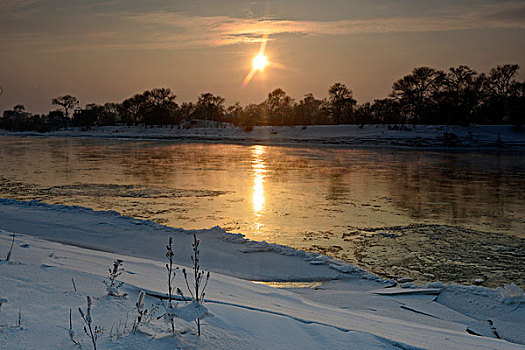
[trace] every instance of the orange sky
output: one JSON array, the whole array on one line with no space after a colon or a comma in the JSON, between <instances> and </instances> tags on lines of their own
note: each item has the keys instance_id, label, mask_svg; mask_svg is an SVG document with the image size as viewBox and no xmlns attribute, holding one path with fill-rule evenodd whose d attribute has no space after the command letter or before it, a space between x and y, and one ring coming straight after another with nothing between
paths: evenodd
<instances>
[{"instance_id":1,"label":"orange sky","mask_svg":"<svg viewBox=\"0 0 525 350\"><path fill-rule=\"evenodd\" d=\"M397 1L375 0L284 0L278 1L204 0L92 0L0 0L0 85L4 91L0 98L0 111L22 103L31 112L43 112L52 109L50 101L55 96L68 93L78 97L82 105L93 102L121 101L132 94L156 87L169 87L178 95L177 102L195 100L200 93L208 91L225 97L228 103L261 102L272 89L280 87L297 100L310 91L318 98L326 97L328 87L335 82L342 82L351 88L360 103L387 96L393 81L410 72L413 67L424 64L443 69L454 65L467 64L479 71L486 71L497 64L514 63L525 65L525 5L523 1L465 0L455 1L405 0ZM256 74L250 83L243 88L241 83L251 68L251 60L258 51L260 38L265 34L270 36L266 52L270 60L280 64L268 67L263 74Z\"/></svg>"}]
</instances>

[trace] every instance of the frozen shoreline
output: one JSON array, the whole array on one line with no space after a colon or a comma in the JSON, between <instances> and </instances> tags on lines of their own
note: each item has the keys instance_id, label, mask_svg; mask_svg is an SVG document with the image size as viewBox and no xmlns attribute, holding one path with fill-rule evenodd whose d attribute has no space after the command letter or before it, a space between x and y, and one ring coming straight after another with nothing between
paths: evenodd
<instances>
[{"instance_id":1,"label":"frozen shoreline","mask_svg":"<svg viewBox=\"0 0 525 350\"><path fill-rule=\"evenodd\" d=\"M147 128L143 126L119 126L93 127L88 129L76 128L69 128L46 133L28 132L10 132L0 129L0 136L78 137L101 138L134 139L146 139L193 142L219 142L249 144L267 144L284 145L288 144L305 145L334 145L364 147L399 147L422 148L475 148L520 149L525 148L525 131L517 132L509 125L477 125L468 127L441 125L407 125L401 130L384 125L366 125L362 127L355 125L334 125L330 126L279 126L262 126L254 127L252 131L245 131L239 127L228 126L223 128L216 127L179 129L171 126Z\"/></svg>"},{"instance_id":2,"label":"frozen shoreline","mask_svg":"<svg viewBox=\"0 0 525 350\"><path fill-rule=\"evenodd\" d=\"M90 209L1 199L0 207L0 252L2 259L9 246L12 232L17 233L12 262L0 264L0 295L9 300L0 313L0 347L18 348L36 348L41 344L57 344L56 348L74 348L63 328L67 321L67 309L85 305L85 295L95 296L95 314L108 329L115 314L125 317L126 311L133 312L133 305L139 290L144 288L154 293L164 293L164 249L168 236L175 237L175 263L188 267L192 233L196 233L201 240L202 268L213 271L206 305L215 316L204 329L205 336L200 339L190 333L173 338L161 333L162 325L156 324L139 336L127 336L119 339L101 338L106 347L121 349L140 346L156 349L164 349L177 344L183 348L263 348L269 346L296 348L342 347L352 344L357 348L418 349L462 348L519 349L525 347L496 339L496 335L515 342L525 343L525 300L521 297L503 299L504 293L483 287L448 285L433 283L426 287L438 291L437 296L409 283L399 290L402 295L379 295L377 290L398 291L387 287L393 284L351 265L326 257L294 250L287 247L245 240L241 235L232 235L217 227L207 230L190 231L171 228L148 221L133 219L111 211L99 212ZM104 296L104 287L101 281L113 259L122 258L128 272L123 278L129 298L115 301ZM249 282L245 279L275 281L327 281L317 288L277 289ZM23 314L22 330L5 325L15 318L20 306ZM76 293L71 292L71 275L83 289ZM49 300L35 307L32 295L39 296L34 300ZM40 322L43 314L47 314L48 322ZM424 293L412 295L404 291Z\"/></svg>"}]
</instances>

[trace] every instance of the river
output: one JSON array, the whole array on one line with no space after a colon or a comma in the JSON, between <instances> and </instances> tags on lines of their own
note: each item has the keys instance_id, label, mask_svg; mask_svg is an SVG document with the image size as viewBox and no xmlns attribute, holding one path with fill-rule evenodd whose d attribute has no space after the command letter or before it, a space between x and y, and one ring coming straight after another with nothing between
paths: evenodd
<instances>
[{"instance_id":1,"label":"river","mask_svg":"<svg viewBox=\"0 0 525 350\"><path fill-rule=\"evenodd\" d=\"M218 225L230 232L243 233L249 238L320 252L352 262L387 277L409 276L419 282L438 280L450 282L469 283L478 277L487 280L486 285L494 286L509 281L524 286L525 244L525 152L521 151L423 150L386 148L302 147L208 143L182 143L158 141L28 137L0 137L0 197L27 200L37 199L50 204L80 205L98 210L114 210L133 217L153 220L170 226L191 229L209 228Z\"/></svg>"}]
</instances>

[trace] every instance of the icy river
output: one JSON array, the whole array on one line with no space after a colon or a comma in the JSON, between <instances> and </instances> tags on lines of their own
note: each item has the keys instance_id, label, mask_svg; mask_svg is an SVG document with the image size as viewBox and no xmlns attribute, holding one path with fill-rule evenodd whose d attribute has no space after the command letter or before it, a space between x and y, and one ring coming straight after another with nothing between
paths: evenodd
<instances>
[{"instance_id":1,"label":"icy river","mask_svg":"<svg viewBox=\"0 0 525 350\"><path fill-rule=\"evenodd\" d=\"M525 151L456 151L365 148L295 147L206 143L178 143L157 141L27 137L0 137L0 197L24 200L40 200L47 203L85 206L98 210L114 210L131 217L150 219L169 226L200 229L218 225L230 232L243 233L249 238L315 251L350 261L384 276L407 276L421 282L436 280L469 283L480 277L488 287L510 281L524 286L525 246Z\"/></svg>"}]
</instances>

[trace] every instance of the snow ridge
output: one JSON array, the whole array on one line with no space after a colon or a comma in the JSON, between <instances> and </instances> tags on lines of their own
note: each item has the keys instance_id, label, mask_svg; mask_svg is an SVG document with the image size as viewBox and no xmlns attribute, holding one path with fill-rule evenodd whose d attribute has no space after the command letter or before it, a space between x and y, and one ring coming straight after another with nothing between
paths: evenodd
<instances>
[{"instance_id":1,"label":"snow ridge","mask_svg":"<svg viewBox=\"0 0 525 350\"><path fill-rule=\"evenodd\" d=\"M283 245L275 244L264 241L260 242L251 240L247 238L242 234L230 233L218 226L216 226L208 230L185 230L181 228L175 228L157 223L151 220L136 219L132 217L124 215L112 210L99 211L80 206L54 205L48 204L37 200L25 201L0 198L0 205L4 204L6 205L25 208L37 208L52 212L59 211L73 214L80 213L84 213L101 217L105 217L114 218L118 220L124 220L135 225L146 226L154 230L170 233L184 233L190 237L194 233L205 233L212 234L214 238L218 238L225 242L241 246L238 250L245 254L256 253L273 253L285 256L299 258L313 266L325 266L338 272L337 276L332 276L332 278L339 279L358 277L376 281L380 283L391 283L374 274L349 263L327 256L314 252L308 252Z\"/></svg>"}]
</instances>

